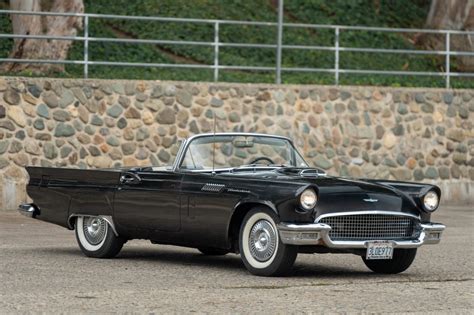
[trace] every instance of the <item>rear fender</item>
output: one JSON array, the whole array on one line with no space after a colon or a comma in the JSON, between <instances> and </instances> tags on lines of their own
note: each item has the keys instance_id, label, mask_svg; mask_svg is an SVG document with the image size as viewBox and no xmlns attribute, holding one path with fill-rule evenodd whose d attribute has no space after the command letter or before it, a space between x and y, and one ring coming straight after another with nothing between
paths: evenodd
<instances>
[{"instance_id":1,"label":"rear fender","mask_svg":"<svg viewBox=\"0 0 474 315\"><path fill-rule=\"evenodd\" d=\"M75 227L76 218L81 216L85 216L86 217L91 215L83 214L74 214L74 213L70 215L68 219L68 229L73 230L77 227ZM119 236L112 218L112 216L103 215L99 215L96 217L98 217L105 220L109 225L112 229L115 235L118 236Z\"/></svg>"}]
</instances>

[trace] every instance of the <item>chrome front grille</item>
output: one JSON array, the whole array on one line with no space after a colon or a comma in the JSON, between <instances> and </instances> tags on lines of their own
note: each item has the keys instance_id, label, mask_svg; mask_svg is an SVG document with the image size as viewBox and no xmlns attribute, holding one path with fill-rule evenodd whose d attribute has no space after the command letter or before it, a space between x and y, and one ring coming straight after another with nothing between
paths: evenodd
<instances>
[{"instance_id":1,"label":"chrome front grille","mask_svg":"<svg viewBox=\"0 0 474 315\"><path fill-rule=\"evenodd\" d=\"M349 215L344 215L324 217L318 221L328 225L332 228L328 235L334 241L352 241L375 240L406 240L418 238L420 233L419 222L415 217L387 214L351 214Z\"/></svg>"}]
</instances>

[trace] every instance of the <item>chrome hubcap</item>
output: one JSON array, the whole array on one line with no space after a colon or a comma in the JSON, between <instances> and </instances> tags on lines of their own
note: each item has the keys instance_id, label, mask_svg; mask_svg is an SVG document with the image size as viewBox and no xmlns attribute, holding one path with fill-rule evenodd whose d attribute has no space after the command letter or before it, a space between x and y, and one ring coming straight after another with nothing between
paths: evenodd
<instances>
[{"instance_id":1,"label":"chrome hubcap","mask_svg":"<svg viewBox=\"0 0 474 315\"><path fill-rule=\"evenodd\" d=\"M104 239L106 235L107 231L107 224L105 220L101 218L95 217L85 217L83 221L83 226L82 228L84 232L85 237L91 245L97 245L101 243Z\"/></svg>"},{"instance_id":2,"label":"chrome hubcap","mask_svg":"<svg viewBox=\"0 0 474 315\"><path fill-rule=\"evenodd\" d=\"M276 249L277 239L275 230L270 222L266 220L258 220L253 226L250 232L249 243L250 252L253 258L261 262L269 260L273 255Z\"/></svg>"}]
</instances>

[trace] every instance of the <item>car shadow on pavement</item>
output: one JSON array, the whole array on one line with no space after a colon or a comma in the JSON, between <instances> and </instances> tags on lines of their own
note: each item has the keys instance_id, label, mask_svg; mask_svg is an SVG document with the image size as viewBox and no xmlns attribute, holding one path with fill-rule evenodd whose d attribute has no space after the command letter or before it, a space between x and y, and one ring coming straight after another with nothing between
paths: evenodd
<instances>
[{"instance_id":1,"label":"car shadow on pavement","mask_svg":"<svg viewBox=\"0 0 474 315\"><path fill-rule=\"evenodd\" d=\"M345 278L355 279L359 277L366 279L368 275L373 275L373 273L368 270L366 272L354 269L338 266L328 266L316 263L312 264L304 263L306 264L296 264L293 268L291 276L297 278L309 278L313 277L317 278L326 277L342 279Z\"/></svg>"},{"instance_id":2,"label":"car shadow on pavement","mask_svg":"<svg viewBox=\"0 0 474 315\"><path fill-rule=\"evenodd\" d=\"M207 256L191 249L183 249L183 251L165 248L141 248L139 249L133 248L124 249L117 257L106 261L127 265L132 264L136 267L139 267L141 263L145 269L151 263L164 264L172 266L185 266L210 269L216 269L247 273L239 255L233 254L229 254L221 256ZM368 270L366 272L342 266L328 266L317 262L313 263L301 262L297 262L289 275L294 278L318 278L322 277L337 278L365 278L369 275L375 275ZM78 248L70 247L48 247L44 248L37 248L36 251L44 253L50 256L66 256L81 257L86 261L90 259L95 260L94 258L85 257Z\"/></svg>"},{"instance_id":3,"label":"car shadow on pavement","mask_svg":"<svg viewBox=\"0 0 474 315\"><path fill-rule=\"evenodd\" d=\"M215 268L231 270L239 270L248 273L239 255L231 253L220 256L206 256L194 249L163 246L159 246L155 249L151 248L143 248L139 249L131 248L122 251L115 259L119 259L148 262L165 263L171 265L183 265L200 267ZM296 262L289 276L294 277L303 277L305 278L325 276L335 278L365 278L369 275L376 275L368 269L366 271L356 267L354 268L343 266L327 265L317 261L309 263L306 261L296 261ZM391 277L386 275L377 275L384 277ZM363 266L362 260L359 265Z\"/></svg>"},{"instance_id":4,"label":"car shadow on pavement","mask_svg":"<svg viewBox=\"0 0 474 315\"><path fill-rule=\"evenodd\" d=\"M79 248L69 247L35 247L34 251L38 254L42 253L52 257L57 256L65 256L84 257L86 258L82 253ZM22 251L29 252L29 254L32 250L30 249L19 249L16 251Z\"/></svg>"},{"instance_id":5,"label":"car shadow on pavement","mask_svg":"<svg viewBox=\"0 0 474 315\"><path fill-rule=\"evenodd\" d=\"M238 255L230 254L219 256L210 256L204 255L196 251L191 252L188 248L186 251L174 251L155 249L157 250L127 250L120 253L115 259L124 260L130 260L144 262L156 262L161 264L176 265L183 265L200 267L204 267L224 269L235 270L237 269L246 270Z\"/></svg>"}]
</instances>

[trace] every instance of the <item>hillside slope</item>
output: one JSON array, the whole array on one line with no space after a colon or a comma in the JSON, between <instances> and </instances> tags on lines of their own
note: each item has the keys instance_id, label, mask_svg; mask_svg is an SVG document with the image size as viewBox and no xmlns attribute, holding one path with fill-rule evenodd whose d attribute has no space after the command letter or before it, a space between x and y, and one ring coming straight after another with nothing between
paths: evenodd
<instances>
[{"instance_id":1,"label":"hillside slope","mask_svg":"<svg viewBox=\"0 0 474 315\"><path fill-rule=\"evenodd\" d=\"M422 27L429 8L429 0L351 0L305 0L301 1L285 1L285 22L294 23L357 25L392 27ZM229 0L199 0L195 1L175 0L158 1L150 0L135 1L117 0L112 2L103 0L85 0L86 12L108 14L181 17L190 18L261 21L277 21L276 0L233 1ZM160 63L214 64L214 48L201 46L105 43L91 42L89 46L91 60ZM90 19L90 37L107 37L201 41L213 42L214 38L213 24L205 24L150 22L109 19ZM432 56L415 56L340 52L340 69L365 69L423 71L441 71L444 67L444 58ZM212 81L214 70L204 70L90 66L90 77L107 78L126 78L172 80L197 80ZM396 48L415 49L413 34L400 34L353 31L342 31L340 38L340 46L355 47ZM275 67L275 49L220 47L219 60L220 65L261 66ZM220 38L221 42L275 44L276 32L275 27L227 25L220 25ZM443 78L413 77L399 77L376 75L341 75L341 84L401 85L406 86L444 86ZM334 68L334 51L283 50L283 67ZM333 46L334 41L334 31L296 28L284 28L284 44ZM263 82L274 82L274 72L255 72L236 70L220 71L220 81ZM284 83L315 83L332 84L335 80L333 74L284 72L282 79ZM83 60L83 43L76 42L70 54L70 59ZM82 66L67 66L67 73L61 75L76 77L82 75ZM462 87L474 85L473 80L453 80L453 86ZM3 40L0 44L0 55L7 55L11 42ZM3 18L0 23L1 32L9 30L10 24ZM456 70L454 57L452 71Z\"/></svg>"}]
</instances>

